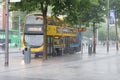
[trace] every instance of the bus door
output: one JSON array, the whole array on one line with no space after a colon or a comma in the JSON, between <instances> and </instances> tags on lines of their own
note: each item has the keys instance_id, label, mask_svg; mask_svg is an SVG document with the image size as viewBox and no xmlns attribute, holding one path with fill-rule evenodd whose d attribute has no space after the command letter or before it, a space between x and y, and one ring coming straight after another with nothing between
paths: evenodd
<instances>
[{"instance_id":1,"label":"bus door","mask_svg":"<svg viewBox=\"0 0 120 80\"><path fill-rule=\"evenodd\" d=\"M48 55L52 55L53 53L53 37L51 36L47 36L47 49Z\"/></svg>"},{"instance_id":2,"label":"bus door","mask_svg":"<svg viewBox=\"0 0 120 80\"><path fill-rule=\"evenodd\" d=\"M63 45L63 38L60 36L54 36L54 41L53 39L54 43L53 41L54 53L56 55L62 55L63 53L62 49L63 50L64 43Z\"/></svg>"}]
</instances>

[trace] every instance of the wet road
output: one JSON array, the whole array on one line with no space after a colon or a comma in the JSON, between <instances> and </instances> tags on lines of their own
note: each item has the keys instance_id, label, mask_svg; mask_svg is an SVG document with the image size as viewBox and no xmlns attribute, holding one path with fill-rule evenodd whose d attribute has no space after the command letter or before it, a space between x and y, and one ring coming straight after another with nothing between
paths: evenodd
<instances>
[{"instance_id":1,"label":"wet road","mask_svg":"<svg viewBox=\"0 0 120 80\"><path fill-rule=\"evenodd\" d=\"M32 58L32 60L31 64L24 64L23 61L23 55L22 55L19 53L14 54L16 53L10 55L10 63L9 67L4 67L2 62L1 61L4 61L3 56L0 56L0 64L0 80L120 80L120 52L116 53L116 51L111 50L109 54L105 54L105 51L100 49L99 48L98 54L97 54L94 56L89 56L86 54L81 55L80 53L76 53L76 54L60 56L61 57L48 58L48 60L44 61L40 58L34 59L36 58Z\"/></svg>"}]
</instances>

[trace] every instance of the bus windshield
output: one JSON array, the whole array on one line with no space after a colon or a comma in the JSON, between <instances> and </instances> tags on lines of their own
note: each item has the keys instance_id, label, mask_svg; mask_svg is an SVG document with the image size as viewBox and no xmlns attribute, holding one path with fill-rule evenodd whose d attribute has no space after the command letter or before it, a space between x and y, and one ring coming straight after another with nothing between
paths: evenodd
<instances>
[{"instance_id":1,"label":"bus windshield","mask_svg":"<svg viewBox=\"0 0 120 80\"><path fill-rule=\"evenodd\" d=\"M31 46L37 47L42 45L43 43L43 35L25 35L25 44Z\"/></svg>"}]
</instances>

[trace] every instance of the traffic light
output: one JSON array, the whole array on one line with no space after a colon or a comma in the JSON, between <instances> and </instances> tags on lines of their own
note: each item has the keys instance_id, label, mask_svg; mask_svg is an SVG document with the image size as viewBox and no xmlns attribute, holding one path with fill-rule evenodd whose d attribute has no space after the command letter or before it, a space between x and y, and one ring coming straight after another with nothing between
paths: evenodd
<instances>
[{"instance_id":1,"label":"traffic light","mask_svg":"<svg viewBox=\"0 0 120 80\"><path fill-rule=\"evenodd\" d=\"M78 28L78 30L79 32L84 31L86 31L86 28Z\"/></svg>"}]
</instances>

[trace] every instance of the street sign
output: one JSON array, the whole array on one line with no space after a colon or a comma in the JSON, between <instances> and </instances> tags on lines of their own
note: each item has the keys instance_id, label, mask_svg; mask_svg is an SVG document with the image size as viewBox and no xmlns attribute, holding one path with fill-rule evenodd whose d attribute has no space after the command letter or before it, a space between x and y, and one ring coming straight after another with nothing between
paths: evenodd
<instances>
[{"instance_id":1,"label":"street sign","mask_svg":"<svg viewBox=\"0 0 120 80\"><path fill-rule=\"evenodd\" d=\"M115 24L115 10L110 10L110 14L109 23L111 24Z\"/></svg>"},{"instance_id":2,"label":"street sign","mask_svg":"<svg viewBox=\"0 0 120 80\"><path fill-rule=\"evenodd\" d=\"M21 0L10 0L10 2L21 2Z\"/></svg>"}]
</instances>

